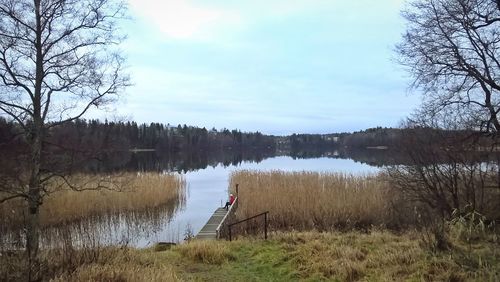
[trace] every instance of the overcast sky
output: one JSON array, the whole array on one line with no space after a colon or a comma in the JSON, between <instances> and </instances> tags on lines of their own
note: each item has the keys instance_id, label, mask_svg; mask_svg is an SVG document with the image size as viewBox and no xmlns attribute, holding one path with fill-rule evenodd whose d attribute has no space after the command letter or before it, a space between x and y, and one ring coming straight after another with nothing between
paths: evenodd
<instances>
[{"instance_id":1,"label":"overcast sky","mask_svg":"<svg viewBox=\"0 0 500 282\"><path fill-rule=\"evenodd\" d=\"M246 131L260 131L267 134L320 133L352 131L378 126L395 126L419 104L420 98L417 94L408 95L408 76L394 61L394 45L399 41L404 28L404 22L400 15L403 0L298 0L226 0L129 0L132 19L123 26L129 38L123 45L133 85L118 105L116 115L140 122L155 122L191 125L210 128L236 128Z\"/></svg>"}]
</instances>

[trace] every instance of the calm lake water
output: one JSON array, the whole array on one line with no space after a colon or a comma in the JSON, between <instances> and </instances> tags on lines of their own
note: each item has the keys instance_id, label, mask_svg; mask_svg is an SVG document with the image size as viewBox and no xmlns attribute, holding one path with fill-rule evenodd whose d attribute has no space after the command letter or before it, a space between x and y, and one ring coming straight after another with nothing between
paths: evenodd
<instances>
[{"instance_id":1,"label":"calm lake water","mask_svg":"<svg viewBox=\"0 0 500 282\"><path fill-rule=\"evenodd\" d=\"M364 174L377 172L380 169L348 159L325 158L303 159L294 159L291 157L280 156L266 159L260 162L243 162L238 165L232 165L224 167L222 164L216 166L180 174L186 179L187 185L186 201L184 206L175 212L170 221L163 224L153 232L135 239L131 243L138 247L145 247L160 241L179 242L184 238L185 234L188 229L194 234L198 232L208 220L214 211L224 203L228 197L228 186L230 173L234 171L246 169L268 171L272 170L295 171L341 172L355 174Z\"/></svg>"}]
</instances>

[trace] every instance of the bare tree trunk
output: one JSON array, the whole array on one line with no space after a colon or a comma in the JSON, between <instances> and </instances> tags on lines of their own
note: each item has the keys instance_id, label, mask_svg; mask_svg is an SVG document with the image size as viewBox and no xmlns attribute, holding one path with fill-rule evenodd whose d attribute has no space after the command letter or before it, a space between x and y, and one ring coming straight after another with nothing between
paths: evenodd
<instances>
[{"instance_id":1,"label":"bare tree trunk","mask_svg":"<svg viewBox=\"0 0 500 282\"><path fill-rule=\"evenodd\" d=\"M41 203L41 198L40 175L41 153L41 139L35 124L35 127L32 139L32 166L28 191L28 209L26 227L26 250L28 259L29 267L28 277L29 281L39 281L41 277L40 272L40 264L38 255L39 251L39 235L40 231L39 220L39 207Z\"/></svg>"},{"instance_id":2,"label":"bare tree trunk","mask_svg":"<svg viewBox=\"0 0 500 282\"><path fill-rule=\"evenodd\" d=\"M29 264L29 281L39 281L41 277L40 273L39 248L39 235L40 231L39 220L39 207L41 203L41 181L40 176L41 158L42 144L44 136L44 124L42 116L41 102L43 74L44 76L43 66L42 43L42 32L41 21L40 0L35 0L36 26L36 39L35 43L36 55L36 69L34 95L32 100L33 106L33 124L31 132L31 162L32 166L30 176L28 196L28 209L27 232L26 237L27 243L26 248Z\"/></svg>"},{"instance_id":3,"label":"bare tree trunk","mask_svg":"<svg viewBox=\"0 0 500 282\"><path fill-rule=\"evenodd\" d=\"M39 209L38 204L31 200L30 199L26 228L27 226L26 237L27 243L26 248L28 260L28 281L39 281L41 276L40 269L40 263L38 255L39 249ZM33 189L29 189L33 191L33 196L40 193Z\"/></svg>"}]
</instances>

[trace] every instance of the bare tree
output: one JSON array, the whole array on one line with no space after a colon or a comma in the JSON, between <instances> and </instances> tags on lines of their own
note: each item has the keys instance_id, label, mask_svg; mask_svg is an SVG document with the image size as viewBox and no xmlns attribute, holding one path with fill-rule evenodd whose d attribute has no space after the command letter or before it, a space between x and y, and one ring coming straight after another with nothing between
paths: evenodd
<instances>
[{"instance_id":1,"label":"bare tree","mask_svg":"<svg viewBox=\"0 0 500 282\"><path fill-rule=\"evenodd\" d=\"M414 79L413 87L422 90L425 94L424 108L429 116L445 110L461 114L455 116L468 120L461 125L468 126L480 131L496 134L500 129L499 111L500 113L500 2L493 0L412 0L402 13L408 25L402 41L396 48L402 65L406 66Z\"/></svg>"},{"instance_id":2,"label":"bare tree","mask_svg":"<svg viewBox=\"0 0 500 282\"><path fill-rule=\"evenodd\" d=\"M19 136L26 142L29 152L22 168L17 171L16 177L0 182L0 202L22 197L27 203L26 248L30 266L29 280L38 280L39 219L39 209L46 191L46 183L54 177L65 177L43 165L47 137L50 132L50 128L80 118L93 107L101 107L114 100L121 89L128 84L128 77L123 74L123 59L115 46L123 39L117 31L117 20L123 17L126 6L121 0L0 0L0 113L7 116L17 124Z\"/></svg>"},{"instance_id":3,"label":"bare tree","mask_svg":"<svg viewBox=\"0 0 500 282\"><path fill-rule=\"evenodd\" d=\"M386 169L394 187L404 194L407 200L424 204L445 219L451 218L452 213L461 214L476 210L491 219L498 217L497 198L499 190L499 181L497 174L499 167L495 160L496 155L492 154L489 150L477 151L478 145L482 145L487 149L492 139L486 138L478 139L473 132L461 130L455 130L451 128L447 130L424 127L418 124L406 124L405 135L399 145L398 151L412 161L408 164L394 165Z\"/></svg>"}]
</instances>

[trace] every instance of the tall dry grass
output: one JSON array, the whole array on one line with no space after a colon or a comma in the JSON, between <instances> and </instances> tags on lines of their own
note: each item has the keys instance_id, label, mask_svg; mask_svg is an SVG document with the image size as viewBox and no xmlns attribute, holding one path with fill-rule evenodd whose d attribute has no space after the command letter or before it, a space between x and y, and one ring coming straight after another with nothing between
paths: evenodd
<instances>
[{"instance_id":1,"label":"tall dry grass","mask_svg":"<svg viewBox=\"0 0 500 282\"><path fill-rule=\"evenodd\" d=\"M42 250L39 255L41 264L41 271L42 281L59 281L63 282L96 281L181 281L177 276L172 263L166 260L161 256L151 250L140 250L128 248L108 247L97 249L85 249L75 250L69 254L64 250L60 249ZM27 261L22 253L11 253L13 254L0 256L0 281L27 281L26 273Z\"/></svg>"},{"instance_id":2,"label":"tall dry grass","mask_svg":"<svg viewBox=\"0 0 500 282\"><path fill-rule=\"evenodd\" d=\"M131 249L126 249L108 248L103 250L97 259L94 259L89 262L79 262L73 266L74 271L70 272L67 267L60 269L63 273L50 281L59 282L108 281L128 281L132 282L147 281L181 281L178 277L171 263L166 262L155 253L148 250L142 251Z\"/></svg>"},{"instance_id":3,"label":"tall dry grass","mask_svg":"<svg viewBox=\"0 0 500 282\"><path fill-rule=\"evenodd\" d=\"M389 225L393 219L392 201L396 199L395 195L382 175L364 175L360 176L338 173L300 172L291 172L273 171L269 172L244 170L231 173L230 186L235 188L235 184L239 184L239 205L236 215L240 220L269 210L270 226L278 229L292 229L305 230L310 229L327 230L335 228L364 228L374 225Z\"/></svg>"},{"instance_id":4,"label":"tall dry grass","mask_svg":"<svg viewBox=\"0 0 500 282\"><path fill-rule=\"evenodd\" d=\"M186 184L184 179L177 175L171 174L147 173L128 173L124 174L106 176L106 182L114 183L103 189L82 191L81 192L72 190L66 185L60 191L56 192L47 198L42 206L40 214L42 224L47 225L51 225L67 221L71 221L95 215L104 214L120 213L144 210L157 207L172 201L178 201L185 197L184 190ZM84 187L95 188L102 179L102 177L97 178L93 176L83 175L74 176L77 186Z\"/></svg>"},{"instance_id":5,"label":"tall dry grass","mask_svg":"<svg viewBox=\"0 0 500 282\"><path fill-rule=\"evenodd\" d=\"M480 244L469 254L464 253L458 240L453 241L454 248L445 252L430 252L421 246L418 233L410 232L395 234L385 231L373 230L367 233L351 232L277 232L271 237L271 241L275 240L282 243L282 247L287 251L287 256L293 263L294 268L298 271L299 277L308 281L498 281L499 277L498 251L495 242L484 241Z\"/></svg>"},{"instance_id":6,"label":"tall dry grass","mask_svg":"<svg viewBox=\"0 0 500 282\"><path fill-rule=\"evenodd\" d=\"M220 265L234 258L231 253L229 245L224 242L217 241L195 240L175 247L172 249L178 252L185 257L195 262L199 262L209 264Z\"/></svg>"},{"instance_id":7,"label":"tall dry grass","mask_svg":"<svg viewBox=\"0 0 500 282\"><path fill-rule=\"evenodd\" d=\"M133 211L139 211L157 207L173 202L182 201L185 197L185 181L182 177L172 174L148 173L125 173L110 175L74 175L66 181L54 180L46 186L49 194L45 197L40 209L40 222L42 226L51 226L66 223L93 216L115 214ZM24 209L24 201L10 201L0 205L0 214L3 218L2 223L13 225L22 224Z\"/></svg>"}]
</instances>

